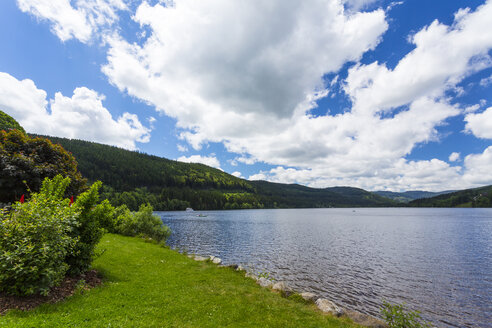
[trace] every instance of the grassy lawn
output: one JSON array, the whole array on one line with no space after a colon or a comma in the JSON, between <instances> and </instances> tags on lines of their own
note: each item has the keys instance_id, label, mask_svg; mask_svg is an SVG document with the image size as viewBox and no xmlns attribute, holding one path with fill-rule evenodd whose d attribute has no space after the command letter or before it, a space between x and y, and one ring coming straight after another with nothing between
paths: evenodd
<instances>
[{"instance_id":1,"label":"grassy lawn","mask_svg":"<svg viewBox=\"0 0 492 328\"><path fill-rule=\"evenodd\" d=\"M94 263L94 268L103 273L105 281L103 285L82 294L77 294L62 302L44 305L28 312L11 311L4 316L0 316L0 327L354 327L346 321L320 314L313 305L307 305L283 298L279 295L259 286L252 280L229 268L220 268L212 264L192 260L174 251L144 242L140 239L107 234L98 246L99 250L106 250Z\"/></svg>"}]
</instances>

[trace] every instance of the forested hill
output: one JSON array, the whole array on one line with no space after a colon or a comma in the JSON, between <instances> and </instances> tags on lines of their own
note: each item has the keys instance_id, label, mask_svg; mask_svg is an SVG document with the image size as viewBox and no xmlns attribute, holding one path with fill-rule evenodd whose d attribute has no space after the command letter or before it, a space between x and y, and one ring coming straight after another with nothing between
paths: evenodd
<instances>
[{"instance_id":1,"label":"forested hill","mask_svg":"<svg viewBox=\"0 0 492 328\"><path fill-rule=\"evenodd\" d=\"M78 162L78 169L90 181L101 180L106 185L102 196L109 199L114 205L126 204L134 210L142 203L149 202L157 210L180 210L190 207L197 209L269 208L347 207L395 206L395 202L389 199L357 188L341 187L318 189L292 184L281 184L262 181L249 181L235 177L217 169L201 164L185 163L87 141L54 137L47 137L73 154Z\"/></svg>"},{"instance_id":2,"label":"forested hill","mask_svg":"<svg viewBox=\"0 0 492 328\"><path fill-rule=\"evenodd\" d=\"M72 153L76 158L79 169L83 175L91 181L99 180L119 191L130 191L138 188L145 187L152 191L161 190L163 186L172 187L188 187L202 189L236 190L253 191L252 185L245 180L237 178L220 170L199 163L185 163L150 155L92 142L72 139L53 137L47 137L54 143L60 144L63 148Z\"/></svg>"},{"instance_id":3,"label":"forested hill","mask_svg":"<svg viewBox=\"0 0 492 328\"><path fill-rule=\"evenodd\" d=\"M413 200L424 198L429 198L437 196L454 192L455 190L437 192L421 191L417 190L415 191L396 192L386 191L375 191L374 193L384 197L389 198L402 203L407 203Z\"/></svg>"},{"instance_id":4,"label":"forested hill","mask_svg":"<svg viewBox=\"0 0 492 328\"><path fill-rule=\"evenodd\" d=\"M458 191L430 198L420 199L415 200L408 203L409 206L420 207L492 207L492 185L483 187Z\"/></svg>"}]
</instances>

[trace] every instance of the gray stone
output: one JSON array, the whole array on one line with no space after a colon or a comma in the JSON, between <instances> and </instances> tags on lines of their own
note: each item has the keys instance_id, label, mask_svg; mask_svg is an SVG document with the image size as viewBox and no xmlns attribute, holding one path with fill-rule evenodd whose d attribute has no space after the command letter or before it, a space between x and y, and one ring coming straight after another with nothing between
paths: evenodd
<instances>
[{"instance_id":1,"label":"gray stone","mask_svg":"<svg viewBox=\"0 0 492 328\"><path fill-rule=\"evenodd\" d=\"M263 287L271 287L273 284L273 282L269 280L264 277L259 277L261 278L257 279L257 284L258 284Z\"/></svg>"},{"instance_id":2,"label":"gray stone","mask_svg":"<svg viewBox=\"0 0 492 328\"><path fill-rule=\"evenodd\" d=\"M216 257L215 256L212 260L212 263L217 264L221 264L222 262L222 260L220 258Z\"/></svg>"},{"instance_id":3,"label":"gray stone","mask_svg":"<svg viewBox=\"0 0 492 328\"><path fill-rule=\"evenodd\" d=\"M373 328L388 328L387 324L383 321L379 319L369 315L363 314L359 312L352 310L347 310L345 313L352 321L360 325Z\"/></svg>"},{"instance_id":4,"label":"gray stone","mask_svg":"<svg viewBox=\"0 0 492 328\"><path fill-rule=\"evenodd\" d=\"M258 280L258 277L252 273L247 272L245 275L245 277L251 278L255 280Z\"/></svg>"},{"instance_id":5,"label":"gray stone","mask_svg":"<svg viewBox=\"0 0 492 328\"><path fill-rule=\"evenodd\" d=\"M188 254L187 257L191 259L193 259L195 256L192 254Z\"/></svg>"},{"instance_id":6,"label":"gray stone","mask_svg":"<svg viewBox=\"0 0 492 328\"><path fill-rule=\"evenodd\" d=\"M245 268L243 266L239 265L238 265L236 269L238 271L245 271Z\"/></svg>"},{"instance_id":7,"label":"gray stone","mask_svg":"<svg viewBox=\"0 0 492 328\"><path fill-rule=\"evenodd\" d=\"M206 257L196 255L194 258L195 261L205 261L209 259Z\"/></svg>"},{"instance_id":8,"label":"gray stone","mask_svg":"<svg viewBox=\"0 0 492 328\"><path fill-rule=\"evenodd\" d=\"M282 281L283 282L278 282L274 284L273 283L272 289L280 292L285 296L287 297L291 295L293 292L293 291L286 283Z\"/></svg>"},{"instance_id":9,"label":"gray stone","mask_svg":"<svg viewBox=\"0 0 492 328\"><path fill-rule=\"evenodd\" d=\"M332 315L339 316L343 314L343 310L330 300L320 298L315 302L317 306L322 312L332 314Z\"/></svg>"},{"instance_id":10,"label":"gray stone","mask_svg":"<svg viewBox=\"0 0 492 328\"><path fill-rule=\"evenodd\" d=\"M311 292L304 292L300 294L302 298L308 301L310 301L315 302L317 298L317 295Z\"/></svg>"}]
</instances>

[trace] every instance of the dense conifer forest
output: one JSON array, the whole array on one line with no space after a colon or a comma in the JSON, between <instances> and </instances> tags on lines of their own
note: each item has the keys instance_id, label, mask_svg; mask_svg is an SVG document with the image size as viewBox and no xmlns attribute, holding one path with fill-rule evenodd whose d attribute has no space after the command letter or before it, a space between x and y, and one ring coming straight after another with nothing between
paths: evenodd
<instances>
[{"instance_id":1,"label":"dense conifer forest","mask_svg":"<svg viewBox=\"0 0 492 328\"><path fill-rule=\"evenodd\" d=\"M100 180L105 184L101 195L116 206L125 204L135 211L141 203L149 203L157 210L182 210L188 207L204 210L221 209L273 208L349 207L366 206L394 206L396 202L372 193L357 188L341 187L318 189L292 184L281 184L262 181L249 181L235 177L220 170L201 164L185 163L91 142L64 138L48 137L53 142L60 145L76 157L79 171L90 181Z\"/></svg>"},{"instance_id":2,"label":"dense conifer forest","mask_svg":"<svg viewBox=\"0 0 492 328\"><path fill-rule=\"evenodd\" d=\"M458 191L430 198L417 199L411 202L407 205L415 207L492 207L492 185L483 187Z\"/></svg>"}]
</instances>

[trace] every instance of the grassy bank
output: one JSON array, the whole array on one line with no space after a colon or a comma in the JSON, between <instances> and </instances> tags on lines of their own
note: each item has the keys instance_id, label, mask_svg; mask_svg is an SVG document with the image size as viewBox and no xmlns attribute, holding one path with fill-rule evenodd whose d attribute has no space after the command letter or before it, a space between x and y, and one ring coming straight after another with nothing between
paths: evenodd
<instances>
[{"instance_id":1,"label":"grassy bank","mask_svg":"<svg viewBox=\"0 0 492 328\"><path fill-rule=\"evenodd\" d=\"M56 304L47 304L29 312L13 311L0 318L0 327L353 327L347 322L319 313L313 305L307 305L283 298L279 295L260 287L252 280L228 268L220 268L210 263L196 262L174 251L144 242L140 239L107 234L98 246L100 251L106 250L94 263L94 267L104 275L105 279L104 285L84 293L75 295L64 301Z\"/></svg>"}]
</instances>

